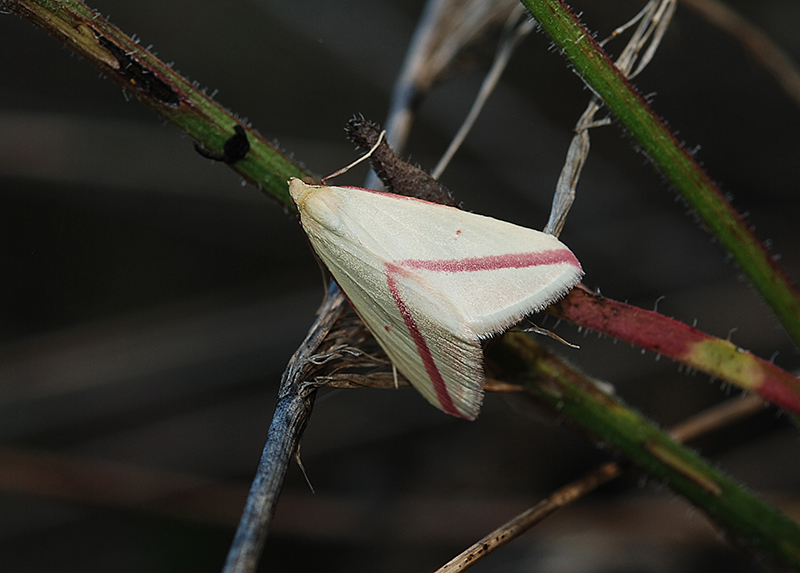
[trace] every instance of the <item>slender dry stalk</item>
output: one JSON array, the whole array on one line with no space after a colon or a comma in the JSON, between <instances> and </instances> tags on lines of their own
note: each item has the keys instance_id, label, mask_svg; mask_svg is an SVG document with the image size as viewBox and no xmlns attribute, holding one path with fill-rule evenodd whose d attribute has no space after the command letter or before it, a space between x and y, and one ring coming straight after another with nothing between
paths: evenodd
<instances>
[{"instance_id":1,"label":"slender dry stalk","mask_svg":"<svg viewBox=\"0 0 800 573\"><path fill-rule=\"evenodd\" d=\"M454 573L468 569L493 552L529 530L551 515L590 493L602 485L622 475L631 464L620 462L607 462L584 478L573 482L559 489L537 504L511 519L472 545L440 568L434 573ZM673 427L670 432L678 441L689 441L755 414L765 408L766 402L753 395L732 399L697 414Z\"/></svg>"},{"instance_id":2,"label":"slender dry stalk","mask_svg":"<svg viewBox=\"0 0 800 573\"><path fill-rule=\"evenodd\" d=\"M682 4L693 10L705 18L712 24L736 38L742 45L769 73L773 75L778 83L797 105L800 105L800 69L795 61L761 30L724 3L714 0L681 0Z\"/></svg>"}]
</instances>

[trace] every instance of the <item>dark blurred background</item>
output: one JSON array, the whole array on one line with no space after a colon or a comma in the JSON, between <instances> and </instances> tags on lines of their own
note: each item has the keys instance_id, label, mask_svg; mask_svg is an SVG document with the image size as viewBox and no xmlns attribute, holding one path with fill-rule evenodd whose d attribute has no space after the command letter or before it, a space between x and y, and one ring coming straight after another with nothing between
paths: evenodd
<instances>
[{"instance_id":1,"label":"dark blurred background","mask_svg":"<svg viewBox=\"0 0 800 573\"><path fill-rule=\"evenodd\" d=\"M310 325L323 293L319 270L294 217L222 165L199 157L190 140L41 31L15 16L1 16L0 26L0 571L216 571L221 567L266 435L281 372ZM442 415L411 390L321 392L303 443L303 461L317 494L311 494L298 467L291 466L261 569L277 571L433 571L498 524L610 457L587 436L518 400L489 395L480 418L472 424ZM353 113L383 122L393 84L423 4L419 1L175 0L97 0L90 4L201 86L316 173L327 174L356 157L342 129ZM795 370L800 358L770 311L617 125L593 131L592 152L562 238L583 262L586 284L613 298L660 311ZM634 82L725 190L796 280L800 275L800 196L800 108L733 39L681 6L653 64ZM541 229L573 128L590 95L540 32L523 43L481 119L443 178L467 209ZM750 571L758 566L723 542L701 514L663 487L634 472L558 515L478 565L477 571ZM664 426L739 392L631 347L560 325L556 331L582 349L553 348L586 372L614 385L623 398ZM714 462L797 517L800 476L797 435L781 413L771 410L701 440L696 446ZM467 111L496 47L496 35L476 45L424 103L405 154L431 169ZM800 3L784 0L755 2L729 2L800 62ZM587 26L603 37L639 11L643 1L574 2ZM357 185L366 173L361 169L343 181Z\"/></svg>"}]
</instances>

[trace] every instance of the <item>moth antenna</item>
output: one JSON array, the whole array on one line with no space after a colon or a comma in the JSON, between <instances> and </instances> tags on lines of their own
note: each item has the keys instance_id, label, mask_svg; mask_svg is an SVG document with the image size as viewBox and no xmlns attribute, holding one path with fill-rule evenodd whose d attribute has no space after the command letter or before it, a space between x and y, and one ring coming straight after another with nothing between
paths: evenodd
<instances>
[{"instance_id":1,"label":"moth antenna","mask_svg":"<svg viewBox=\"0 0 800 573\"><path fill-rule=\"evenodd\" d=\"M395 389L399 389L399 383L397 374L397 370L394 364L392 364L392 367L393 377Z\"/></svg>"},{"instance_id":2,"label":"moth antenna","mask_svg":"<svg viewBox=\"0 0 800 573\"><path fill-rule=\"evenodd\" d=\"M295 455L295 460L301 470L306 481L312 493L315 493L315 489L311 483L309 477L303 464L301 460L300 453L299 448Z\"/></svg>"},{"instance_id":3,"label":"moth antenna","mask_svg":"<svg viewBox=\"0 0 800 573\"><path fill-rule=\"evenodd\" d=\"M534 324L531 327L523 329L522 328L523 332L534 332L538 334L547 336L567 346L579 350L580 346L569 342L547 329L542 328Z\"/></svg>"},{"instance_id":4,"label":"moth antenna","mask_svg":"<svg viewBox=\"0 0 800 573\"><path fill-rule=\"evenodd\" d=\"M375 144L371 147L369 151L350 164L321 179L321 183L325 184L328 180L343 174L370 157L380 145L387 131L382 130Z\"/></svg>"}]
</instances>

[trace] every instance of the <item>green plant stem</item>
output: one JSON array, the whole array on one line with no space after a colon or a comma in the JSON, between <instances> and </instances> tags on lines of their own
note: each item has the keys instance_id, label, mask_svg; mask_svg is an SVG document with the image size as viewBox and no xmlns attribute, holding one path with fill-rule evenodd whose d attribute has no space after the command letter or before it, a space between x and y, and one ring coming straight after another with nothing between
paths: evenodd
<instances>
[{"instance_id":1,"label":"green plant stem","mask_svg":"<svg viewBox=\"0 0 800 573\"><path fill-rule=\"evenodd\" d=\"M784 271L686 149L681 145L612 61L574 14L559 0L522 0L526 6L559 48L592 91L597 94L622 125L634 136L643 151L686 199L706 225L733 257L777 315L796 345L800 348L800 293Z\"/></svg>"},{"instance_id":2,"label":"green plant stem","mask_svg":"<svg viewBox=\"0 0 800 573\"><path fill-rule=\"evenodd\" d=\"M517 364L518 370L510 374L517 377L531 394L544 401L588 432L627 457L636 465L663 482L707 513L729 540L760 556L766 554L776 561L794 568L800 568L800 527L782 513L718 470L600 387L590 379L579 373L520 333L511 333L504 337L505 344L492 346L491 352L505 365Z\"/></svg>"},{"instance_id":3,"label":"green plant stem","mask_svg":"<svg viewBox=\"0 0 800 573\"><path fill-rule=\"evenodd\" d=\"M795 567L800 566L800 533L794 523L669 438L650 423L521 337L512 336L509 344L496 346L512 350L502 363L520 364L530 391L568 414L570 418L665 482L711 515L735 540ZM27 0L4 0L2 7L26 17L74 50L213 153L219 154L239 123L234 116L85 5L74 0L55 2ZM644 150L669 174L672 165L679 189L684 178L697 193L698 212L709 219L708 226L728 229L734 247L744 241L738 236L741 220L719 194L706 192L714 186L651 112L629 84L619 74L590 37L558 2L527 2L539 10L552 6L558 10L538 17L543 26L557 29L556 23L578 34L569 36L562 32L560 44L565 51L574 48L573 62L598 94L611 93L604 100L630 131L640 138ZM245 157L230 164L233 169L287 206L291 206L285 181L290 177L308 175L246 125L250 150ZM777 267L768 267L764 273L769 283L771 269L790 292L788 307L797 319L796 293ZM762 251L749 255L759 262L772 260ZM577 64L588 66L590 74ZM758 243L748 232L749 241Z\"/></svg>"},{"instance_id":4,"label":"green plant stem","mask_svg":"<svg viewBox=\"0 0 800 573\"><path fill-rule=\"evenodd\" d=\"M548 308L548 313L570 321L579 326L591 329L631 343L672 359L750 392L756 392L763 398L796 415L800 415L800 380L769 362L759 358L728 341L714 337L683 323L660 314L606 298L579 285L564 298Z\"/></svg>"},{"instance_id":5,"label":"green plant stem","mask_svg":"<svg viewBox=\"0 0 800 573\"><path fill-rule=\"evenodd\" d=\"M245 157L229 164L233 170L290 209L295 208L289 196L287 182L290 177L305 177L309 175L249 126L240 123L236 117L194 85L83 3L75 0L5 0L1 5L5 10L18 14L42 28L99 69L157 112L162 117L189 135L205 150L222 156L225 142L234 135L234 128L240 124L245 130L250 147Z\"/></svg>"}]
</instances>

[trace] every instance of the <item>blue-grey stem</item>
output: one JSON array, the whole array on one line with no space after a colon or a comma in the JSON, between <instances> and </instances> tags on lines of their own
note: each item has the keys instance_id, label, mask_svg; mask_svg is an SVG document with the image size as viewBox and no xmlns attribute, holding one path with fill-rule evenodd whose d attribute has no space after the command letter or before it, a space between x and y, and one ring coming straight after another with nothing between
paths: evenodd
<instances>
[{"instance_id":1,"label":"blue-grey stem","mask_svg":"<svg viewBox=\"0 0 800 573\"><path fill-rule=\"evenodd\" d=\"M315 364L308 359L317 353L320 344L326 337L346 306L346 300L335 282L331 281L325 300L306 338L291 359L283 375L278 396L278 400L260 463L222 573L251 573L256 570L261 553L275 510L289 464L297 452L301 438L312 411L317 385L311 375Z\"/></svg>"}]
</instances>

